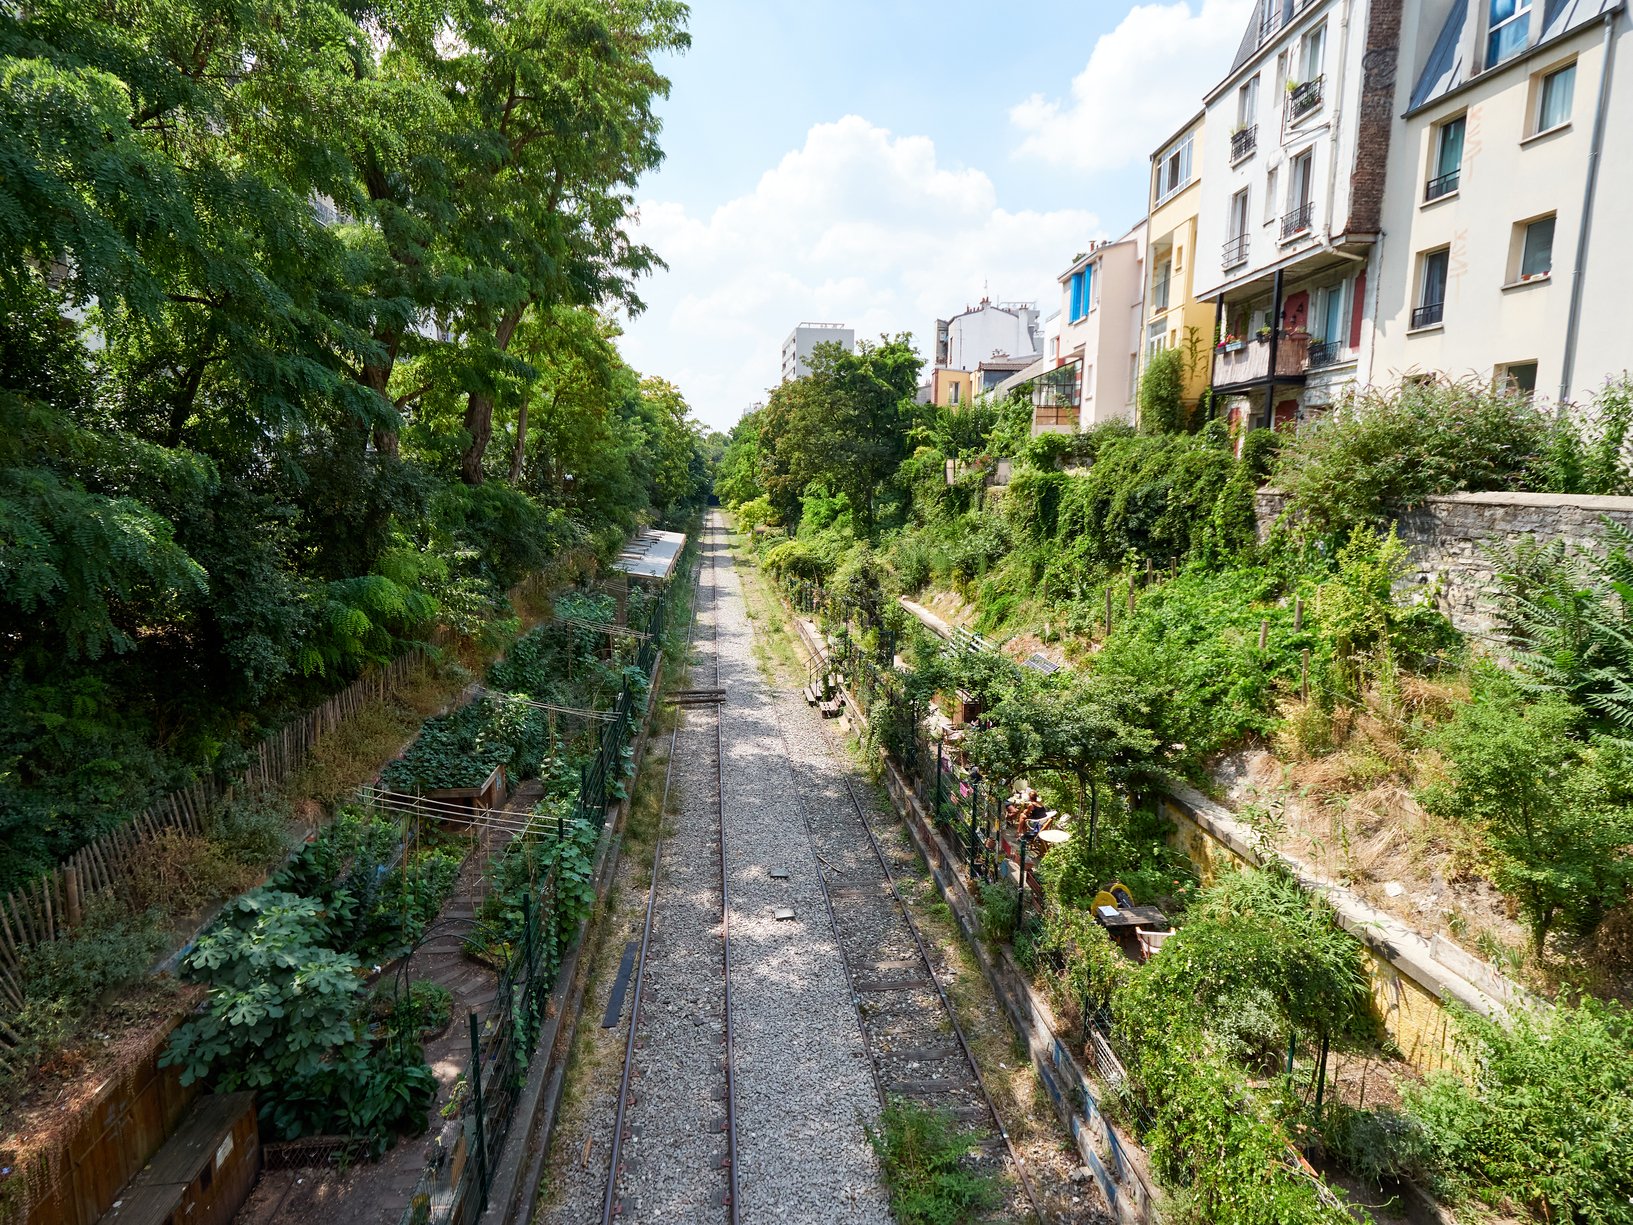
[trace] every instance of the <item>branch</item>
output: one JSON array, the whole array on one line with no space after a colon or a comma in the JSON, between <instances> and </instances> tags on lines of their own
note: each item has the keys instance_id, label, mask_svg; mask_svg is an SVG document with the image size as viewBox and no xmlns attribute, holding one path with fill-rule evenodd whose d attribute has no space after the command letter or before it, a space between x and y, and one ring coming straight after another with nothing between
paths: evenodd
<instances>
[{"instance_id":1,"label":"branch","mask_svg":"<svg viewBox=\"0 0 1633 1225\"><path fill-rule=\"evenodd\" d=\"M409 404L419 398L430 389L430 384L420 386L414 391L397 398L394 402L394 406L399 412Z\"/></svg>"}]
</instances>

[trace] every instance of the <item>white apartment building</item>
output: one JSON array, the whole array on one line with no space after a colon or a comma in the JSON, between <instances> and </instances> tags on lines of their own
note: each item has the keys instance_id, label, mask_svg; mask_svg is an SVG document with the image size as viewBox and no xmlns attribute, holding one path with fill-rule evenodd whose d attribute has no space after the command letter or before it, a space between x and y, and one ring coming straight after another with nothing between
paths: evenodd
<instances>
[{"instance_id":1,"label":"white apartment building","mask_svg":"<svg viewBox=\"0 0 1633 1225\"><path fill-rule=\"evenodd\" d=\"M935 367L974 372L984 363L1011 361L1029 363L1043 351L1037 304L1033 302L992 302L984 297L978 305L948 319L936 321Z\"/></svg>"},{"instance_id":2,"label":"white apartment building","mask_svg":"<svg viewBox=\"0 0 1633 1225\"><path fill-rule=\"evenodd\" d=\"M1144 309L1146 225L1144 219L1120 239L1095 244L1058 277L1062 295L1057 334L1050 337L1051 350L1043 355L1048 368L1033 379L1033 435L1049 432L1072 433L1107 420L1133 420Z\"/></svg>"},{"instance_id":3,"label":"white apartment building","mask_svg":"<svg viewBox=\"0 0 1633 1225\"><path fill-rule=\"evenodd\" d=\"M1306 408L1326 404L1337 387L1356 376L1375 303L1384 181L1393 122L1398 28L1403 0L1259 0L1228 75L1205 98L1205 130L1219 135L1203 146L1203 198L1198 217L1194 296L1213 301L1221 343L1215 351L1212 378L1214 405L1245 426L1286 425Z\"/></svg>"},{"instance_id":4,"label":"white apartment building","mask_svg":"<svg viewBox=\"0 0 1633 1225\"><path fill-rule=\"evenodd\" d=\"M1427 371L1505 381L1514 387L1563 400L1588 398L1603 379L1632 366L1624 296L1633 274L1633 247L1613 211L1633 196L1633 63L1613 61L1631 26L1621 0L1430 0L1406 6L1400 29L1399 128L1391 142L1376 304L1376 337L1363 377L1382 384Z\"/></svg>"},{"instance_id":5,"label":"white apartment building","mask_svg":"<svg viewBox=\"0 0 1633 1225\"><path fill-rule=\"evenodd\" d=\"M823 343L840 343L846 351L855 351L854 330L838 323L802 322L795 327L784 343L782 353L782 381L786 382L808 375L810 371L809 361L816 346Z\"/></svg>"}]
</instances>

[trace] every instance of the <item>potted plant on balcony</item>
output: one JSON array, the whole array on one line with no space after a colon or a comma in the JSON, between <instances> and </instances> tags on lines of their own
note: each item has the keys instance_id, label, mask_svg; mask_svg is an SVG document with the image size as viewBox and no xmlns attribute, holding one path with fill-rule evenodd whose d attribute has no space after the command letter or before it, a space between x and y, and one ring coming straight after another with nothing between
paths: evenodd
<instances>
[{"instance_id":1,"label":"potted plant on balcony","mask_svg":"<svg viewBox=\"0 0 1633 1225\"><path fill-rule=\"evenodd\" d=\"M1257 340L1261 343L1267 343L1272 329L1267 325L1260 327L1255 334Z\"/></svg>"}]
</instances>

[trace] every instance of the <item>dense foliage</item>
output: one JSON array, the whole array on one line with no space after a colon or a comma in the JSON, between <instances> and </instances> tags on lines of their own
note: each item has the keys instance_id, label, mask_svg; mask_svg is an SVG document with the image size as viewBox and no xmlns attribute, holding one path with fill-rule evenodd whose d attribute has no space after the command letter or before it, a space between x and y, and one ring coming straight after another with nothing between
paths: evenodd
<instances>
[{"instance_id":1,"label":"dense foliage","mask_svg":"<svg viewBox=\"0 0 1633 1225\"><path fill-rule=\"evenodd\" d=\"M798 470L778 448L791 403L822 393L816 380L739 425L722 460L722 498L770 529L757 545L764 567L872 655L901 624L893 597L936 593L1003 650L972 651L925 640L908 653L912 674L863 680L875 741L898 755L914 752L914 718L958 689L978 701L981 723L960 733L961 768L978 767L989 795L1024 777L1049 807L1079 815L1038 869L1048 897L1041 917L1018 923L1012 885L981 889L984 936L1005 940L1067 1013L1097 1017L1131 1074L1112 1110L1143 1135L1184 1221L1344 1220L1348 1214L1296 1157L1304 1149L1371 1183L1404 1178L1548 1220L1624 1220L1626 1145L1616 1138L1617 1110L1593 1107L1593 1093L1624 1094L1630 1061L1623 1013L1587 1001L1508 1031L1465 1019L1463 1076L1442 1075L1402 1106L1329 1099L1313 1111L1320 1045L1375 1053L1382 1041L1357 943L1291 880L1271 870L1227 875L1205 890L1141 790L1179 775L1206 786L1218 753L1272 742L1303 763L1331 754L1329 776L1371 780L1377 806L1417 802L1424 827L1384 833L1447 842L1451 870L1487 876L1531 933L1531 955L1577 983L1594 932L1628 911L1633 820L1625 738L1633 684L1627 652L1630 538L1609 529L1606 553L1529 542L1493 547L1493 607L1512 668L1481 661L1438 608L1438 588L1421 586L1392 521L1428 496L1465 490L1628 491L1633 382L1615 381L1565 415L1502 389L1429 380L1347 397L1308 428L1234 436L1220 420L1180 420L1165 364L1140 391L1141 431L1110 423L1079 434L1030 436L1024 395L959 408L903 405L906 444L894 473L876 486L872 514L830 473ZM1082 907L1115 879L1180 921L1180 929L1143 968L1124 958ZM1266 534L1255 495L1274 483L1287 511ZM1042 646L1069 666L1049 676L1014 662ZM1277 837L1277 805L1258 805L1240 815ZM1100 815L1092 841L1082 819L1093 796ZM992 481L997 456L1012 461L1007 486ZM1539 1118L1555 1089L1569 1111Z\"/></svg>"},{"instance_id":2,"label":"dense foliage","mask_svg":"<svg viewBox=\"0 0 1633 1225\"><path fill-rule=\"evenodd\" d=\"M513 585L574 549L610 555L639 520L686 518L708 489L708 460L678 390L632 371L618 355L613 311L639 311L636 283L658 260L630 236L632 185L662 159L653 104L669 88L655 61L686 46L684 6L665 0L515 6L178 3L134 8L49 2L0 12L0 107L0 711L0 859L10 880L39 869L202 773L231 771L265 733L440 625L466 636L504 628Z\"/></svg>"}]
</instances>

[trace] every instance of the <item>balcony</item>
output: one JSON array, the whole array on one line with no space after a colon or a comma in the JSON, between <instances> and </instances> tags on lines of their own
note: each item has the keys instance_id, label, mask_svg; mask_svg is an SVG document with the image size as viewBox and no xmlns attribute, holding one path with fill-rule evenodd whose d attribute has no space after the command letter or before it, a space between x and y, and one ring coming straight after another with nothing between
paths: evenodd
<instances>
[{"instance_id":1,"label":"balcony","mask_svg":"<svg viewBox=\"0 0 1633 1225\"><path fill-rule=\"evenodd\" d=\"M1319 76L1299 84L1289 90L1287 103L1289 122L1296 122L1321 105L1323 77Z\"/></svg>"},{"instance_id":2,"label":"balcony","mask_svg":"<svg viewBox=\"0 0 1633 1225\"><path fill-rule=\"evenodd\" d=\"M1444 302L1438 302L1424 305L1414 309L1411 315L1411 329L1417 329L1431 327L1442 323Z\"/></svg>"},{"instance_id":3,"label":"balcony","mask_svg":"<svg viewBox=\"0 0 1633 1225\"><path fill-rule=\"evenodd\" d=\"M1460 169L1427 181L1425 192L1425 202L1430 202L1457 191L1459 186L1460 174Z\"/></svg>"},{"instance_id":4,"label":"balcony","mask_svg":"<svg viewBox=\"0 0 1633 1225\"><path fill-rule=\"evenodd\" d=\"M1269 360L1270 346L1267 338L1262 340L1256 338L1215 349L1213 381L1215 387L1262 381L1269 377ZM1308 367L1310 338L1307 333L1283 333L1278 337L1275 374L1278 380L1285 379L1290 383L1301 382Z\"/></svg>"},{"instance_id":5,"label":"balcony","mask_svg":"<svg viewBox=\"0 0 1633 1225\"><path fill-rule=\"evenodd\" d=\"M1336 364L1342 357L1346 348L1341 341L1323 341L1309 344L1307 362L1308 368L1313 369Z\"/></svg>"},{"instance_id":6,"label":"balcony","mask_svg":"<svg viewBox=\"0 0 1633 1225\"><path fill-rule=\"evenodd\" d=\"M1231 138L1231 159L1232 163L1239 161L1256 150L1257 130L1257 125L1250 125L1232 133Z\"/></svg>"},{"instance_id":7,"label":"balcony","mask_svg":"<svg viewBox=\"0 0 1633 1225\"><path fill-rule=\"evenodd\" d=\"M1246 232L1227 240L1223 247L1222 267L1226 270L1247 262L1249 251L1249 236Z\"/></svg>"},{"instance_id":8,"label":"balcony","mask_svg":"<svg viewBox=\"0 0 1633 1225\"><path fill-rule=\"evenodd\" d=\"M1285 241L1300 233L1310 229L1313 221L1314 201L1308 201L1295 209L1284 217L1281 229L1281 238Z\"/></svg>"}]
</instances>

